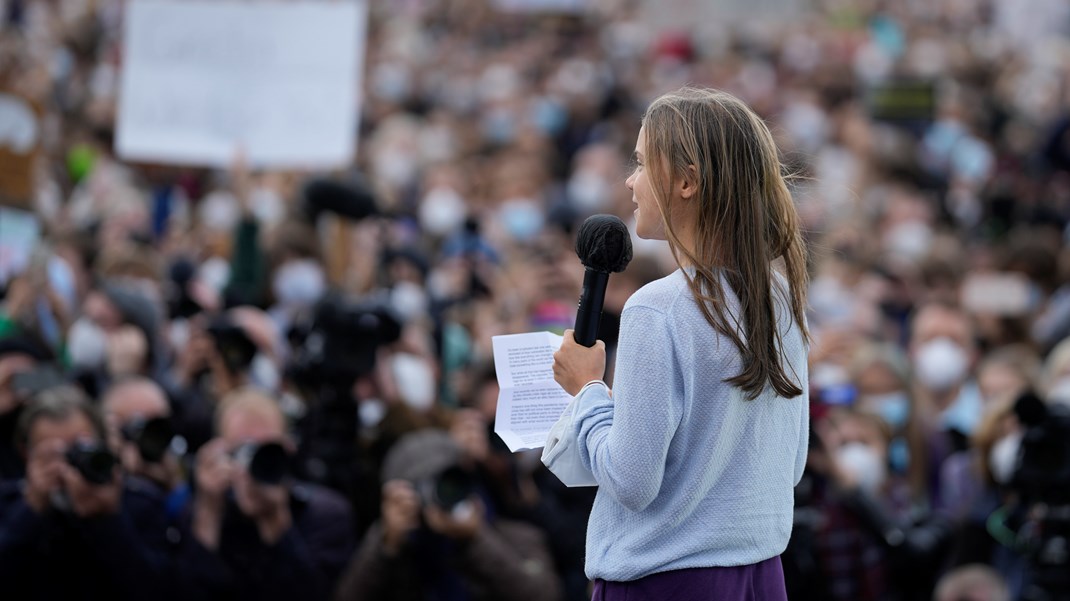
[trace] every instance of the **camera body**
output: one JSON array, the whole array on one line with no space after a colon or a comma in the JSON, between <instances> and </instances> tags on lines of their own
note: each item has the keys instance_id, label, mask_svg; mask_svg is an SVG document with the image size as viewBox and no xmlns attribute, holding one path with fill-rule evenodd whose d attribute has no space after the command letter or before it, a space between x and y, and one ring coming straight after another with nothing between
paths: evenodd
<instances>
[{"instance_id":1,"label":"camera body","mask_svg":"<svg viewBox=\"0 0 1070 601\"><path fill-rule=\"evenodd\" d=\"M121 433L124 439L135 444L142 459L149 463L160 463L171 445L176 433L169 417L157 417L146 420L142 418L136 418L130 421L121 428Z\"/></svg>"},{"instance_id":2,"label":"camera body","mask_svg":"<svg viewBox=\"0 0 1070 601\"><path fill-rule=\"evenodd\" d=\"M119 462L114 454L103 445L97 442L79 441L69 447L65 455L67 462L76 469L87 482L97 485L102 485L111 482L113 478L113 470Z\"/></svg>"},{"instance_id":3,"label":"camera body","mask_svg":"<svg viewBox=\"0 0 1070 601\"><path fill-rule=\"evenodd\" d=\"M455 465L445 469L433 476L424 479L416 483L416 489L424 506L435 506L450 514L455 518L461 518L467 515L473 509L469 500L477 491L477 483L475 477L468 471L459 466Z\"/></svg>"},{"instance_id":4,"label":"camera body","mask_svg":"<svg viewBox=\"0 0 1070 601\"><path fill-rule=\"evenodd\" d=\"M207 328L207 331L214 341L223 363L230 372L236 374L245 372L251 365L257 353L257 346L240 326L223 316L212 321Z\"/></svg>"},{"instance_id":5,"label":"camera body","mask_svg":"<svg viewBox=\"0 0 1070 601\"><path fill-rule=\"evenodd\" d=\"M266 443L245 443L233 451L232 456L236 463L245 468L256 483L266 485L280 485L290 473L290 454L281 443L273 442Z\"/></svg>"}]
</instances>

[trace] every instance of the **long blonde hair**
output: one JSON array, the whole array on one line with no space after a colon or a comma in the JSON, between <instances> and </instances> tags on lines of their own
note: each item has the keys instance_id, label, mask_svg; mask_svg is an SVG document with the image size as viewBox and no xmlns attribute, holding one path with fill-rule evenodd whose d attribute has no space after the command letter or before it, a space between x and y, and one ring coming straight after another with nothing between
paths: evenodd
<instances>
[{"instance_id":1,"label":"long blonde hair","mask_svg":"<svg viewBox=\"0 0 1070 601\"><path fill-rule=\"evenodd\" d=\"M738 99L726 93L705 89L686 88L657 98L644 114L646 168L665 224L666 237L679 264L684 258L694 269L694 276L684 269L691 290L707 321L717 332L731 340L742 355L742 372L724 381L743 390L749 400L758 397L768 383L782 398L800 396L804 383L789 377L780 359L781 333L777 325L773 288L778 291L807 340L804 316L807 284L807 255L799 221L772 135L762 119ZM671 213L679 208L667 202L680 178L695 178L696 195L680 204L699 203L694 224L694 249L685 249L672 225ZM725 291L715 270L720 270L740 301L739 316L730 314L724 306ZM788 290L773 280L774 262L781 263Z\"/></svg>"}]
</instances>

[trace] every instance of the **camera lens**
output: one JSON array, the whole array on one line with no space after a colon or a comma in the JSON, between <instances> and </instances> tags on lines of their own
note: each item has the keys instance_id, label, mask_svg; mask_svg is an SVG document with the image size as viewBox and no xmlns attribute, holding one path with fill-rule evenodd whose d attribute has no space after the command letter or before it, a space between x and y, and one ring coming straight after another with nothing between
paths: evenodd
<instances>
[{"instance_id":1,"label":"camera lens","mask_svg":"<svg viewBox=\"0 0 1070 601\"><path fill-rule=\"evenodd\" d=\"M475 483L471 475L460 467L454 466L443 471L438 477L434 487L434 502L445 510L452 510L455 506L469 498L475 490Z\"/></svg>"},{"instance_id":2,"label":"camera lens","mask_svg":"<svg viewBox=\"0 0 1070 601\"><path fill-rule=\"evenodd\" d=\"M170 446L175 433L170 420L164 417L159 417L148 420L141 429L140 433L135 441L141 456L146 462L157 463L161 461Z\"/></svg>"},{"instance_id":3,"label":"camera lens","mask_svg":"<svg viewBox=\"0 0 1070 601\"><path fill-rule=\"evenodd\" d=\"M244 466L254 481L261 484L276 485L282 482L289 472L289 454L281 444L272 442L260 445L252 443L243 446L236 451L235 458L238 463Z\"/></svg>"},{"instance_id":4,"label":"camera lens","mask_svg":"<svg viewBox=\"0 0 1070 601\"><path fill-rule=\"evenodd\" d=\"M115 456L103 446L93 442L79 442L69 448L66 454L67 461L80 473L85 480L93 484L106 484L112 480L112 473L117 463Z\"/></svg>"}]
</instances>

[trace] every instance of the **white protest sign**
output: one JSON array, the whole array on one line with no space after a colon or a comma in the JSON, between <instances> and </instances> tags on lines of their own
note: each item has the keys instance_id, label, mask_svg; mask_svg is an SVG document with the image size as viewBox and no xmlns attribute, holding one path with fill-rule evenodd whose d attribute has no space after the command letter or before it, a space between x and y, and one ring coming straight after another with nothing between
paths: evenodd
<instances>
[{"instance_id":1,"label":"white protest sign","mask_svg":"<svg viewBox=\"0 0 1070 601\"><path fill-rule=\"evenodd\" d=\"M654 32L667 30L700 32L717 31L726 27L759 23L780 23L792 21L811 10L812 0L643 0L640 9L640 22Z\"/></svg>"},{"instance_id":2,"label":"white protest sign","mask_svg":"<svg viewBox=\"0 0 1070 601\"><path fill-rule=\"evenodd\" d=\"M498 10L505 12L528 13L586 13L590 8L590 0L495 0L494 4Z\"/></svg>"},{"instance_id":3,"label":"white protest sign","mask_svg":"<svg viewBox=\"0 0 1070 601\"><path fill-rule=\"evenodd\" d=\"M128 4L124 35L124 62L121 79L116 151L123 159L178 164L227 166L241 147L251 165L266 167L326 168L350 164L355 151L367 15L367 0L341 0L330 2L301 2L205 0L137 0Z\"/></svg>"}]
</instances>

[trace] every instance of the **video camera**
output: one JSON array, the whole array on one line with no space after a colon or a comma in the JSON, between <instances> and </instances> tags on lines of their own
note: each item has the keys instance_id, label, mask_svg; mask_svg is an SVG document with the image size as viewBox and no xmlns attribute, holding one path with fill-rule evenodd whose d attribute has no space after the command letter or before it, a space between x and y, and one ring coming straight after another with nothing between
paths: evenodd
<instances>
[{"instance_id":1,"label":"video camera","mask_svg":"<svg viewBox=\"0 0 1070 601\"><path fill-rule=\"evenodd\" d=\"M103 445L97 442L79 441L69 447L65 454L67 462L78 471L87 482L97 485L102 485L111 482L113 478L113 471L118 462L117 458Z\"/></svg>"},{"instance_id":2,"label":"video camera","mask_svg":"<svg viewBox=\"0 0 1070 601\"><path fill-rule=\"evenodd\" d=\"M297 475L303 479L334 488L346 494L356 494L360 482L365 476L357 456L358 418L354 386L357 381L374 370L378 349L401 338L401 323L385 304L352 301L336 293L326 296L313 308L311 319L307 323L290 331L289 337L294 350L286 374L305 398L307 410L298 425L300 443L295 464Z\"/></svg>"},{"instance_id":3,"label":"video camera","mask_svg":"<svg viewBox=\"0 0 1070 601\"><path fill-rule=\"evenodd\" d=\"M314 309L312 320L303 331L295 332L295 352L289 370L295 381L306 387L314 385L348 388L360 377L373 371L378 348L399 340L401 333L401 322L385 304L350 301L337 294L331 294L320 301Z\"/></svg>"},{"instance_id":4,"label":"video camera","mask_svg":"<svg viewBox=\"0 0 1070 601\"><path fill-rule=\"evenodd\" d=\"M1020 448L1018 466L1011 482L1012 486L1021 496L1019 537L1029 562L1029 584L1021 597L1026 601L1070 600L1070 408L1062 405L1046 403L1031 392L1017 398L1014 409L1020 423L1026 428Z\"/></svg>"}]
</instances>

